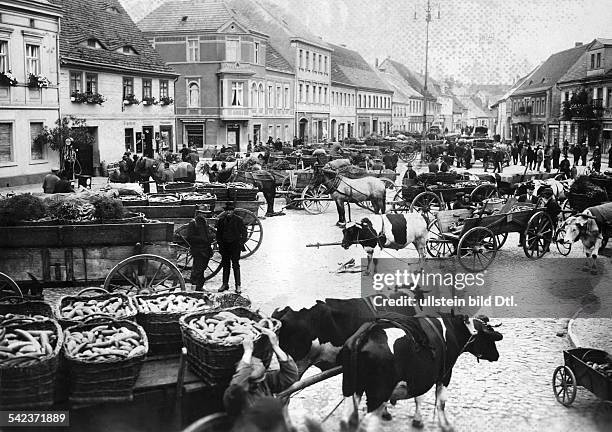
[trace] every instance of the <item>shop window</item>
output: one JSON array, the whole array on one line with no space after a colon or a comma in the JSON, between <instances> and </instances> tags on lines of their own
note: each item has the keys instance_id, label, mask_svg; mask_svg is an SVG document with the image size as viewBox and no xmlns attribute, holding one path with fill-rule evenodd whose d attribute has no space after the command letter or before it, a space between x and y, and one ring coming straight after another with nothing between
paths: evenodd
<instances>
[{"instance_id":1,"label":"shop window","mask_svg":"<svg viewBox=\"0 0 612 432\"><path fill-rule=\"evenodd\" d=\"M31 160L44 160L46 157L46 145L42 142L36 140L41 134L43 132L44 126L42 122L34 122L30 124L31 148Z\"/></svg>"}]
</instances>

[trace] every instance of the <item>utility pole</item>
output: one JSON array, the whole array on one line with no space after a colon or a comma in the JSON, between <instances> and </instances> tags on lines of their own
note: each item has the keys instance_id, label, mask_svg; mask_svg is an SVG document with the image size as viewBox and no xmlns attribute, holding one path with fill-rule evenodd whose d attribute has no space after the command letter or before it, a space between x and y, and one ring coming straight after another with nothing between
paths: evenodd
<instances>
[{"instance_id":1,"label":"utility pole","mask_svg":"<svg viewBox=\"0 0 612 432\"><path fill-rule=\"evenodd\" d=\"M426 32L425 59L424 81L423 94L424 99L423 102L422 139L425 140L427 135L427 109L428 77L428 60L429 38L429 25L432 20L432 15L431 0L427 0L427 5L425 10ZM417 19L417 13L415 8L414 18L415 22ZM440 19L440 11L438 7L437 19Z\"/></svg>"}]
</instances>

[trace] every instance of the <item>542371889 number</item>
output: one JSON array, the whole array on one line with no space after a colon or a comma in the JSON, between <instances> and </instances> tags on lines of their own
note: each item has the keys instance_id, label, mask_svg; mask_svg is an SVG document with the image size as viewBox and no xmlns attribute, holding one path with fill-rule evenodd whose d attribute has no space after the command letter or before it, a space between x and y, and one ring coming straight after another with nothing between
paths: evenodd
<instances>
[{"instance_id":1,"label":"542371889 number","mask_svg":"<svg viewBox=\"0 0 612 432\"><path fill-rule=\"evenodd\" d=\"M69 426L69 411L0 411L0 427L17 426Z\"/></svg>"}]
</instances>

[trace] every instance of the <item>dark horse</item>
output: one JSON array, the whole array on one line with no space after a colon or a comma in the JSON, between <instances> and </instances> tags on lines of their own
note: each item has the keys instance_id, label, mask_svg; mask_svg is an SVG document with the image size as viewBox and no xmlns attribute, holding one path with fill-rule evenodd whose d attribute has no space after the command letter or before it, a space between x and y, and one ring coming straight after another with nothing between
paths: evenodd
<instances>
[{"instance_id":1,"label":"dark horse","mask_svg":"<svg viewBox=\"0 0 612 432\"><path fill-rule=\"evenodd\" d=\"M232 182L241 182L251 184L256 187L263 193L267 206L266 216L273 216L277 214L274 211L274 202L276 195L276 182L274 176L266 170L246 171L237 171L236 169L231 179Z\"/></svg>"},{"instance_id":2,"label":"dark horse","mask_svg":"<svg viewBox=\"0 0 612 432\"><path fill-rule=\"evenodd\" d=\"M136 180L142 182L148 182L151 177L156 181L160 181L164 168L164 164L155 159L142 156L136 160L134 171L137 177ZM196 179L195 170L191 164L187 162L171 163L169 169L173 172L175 181L184 181L193 183ZM148 191L148 184L145 183L144 191Z\"/></svg>"},{"instance_id":3,"label":"dark horse","mask_svg":"<svg viewBox=\"0 0 612 432\"><path fill-rule=\"evenodd\" d=\"M318 168L315 173L314 182L314 186L317 187L324 185L336 204L339 219L337 223L338 226L344 226L346 222L344 203L360 203L368 201L372 203L374 213L385 214L386 191L385 184L381 179L369 176L356 179L352 179L341 176L335 171L323 168Z\"/></svg>"}]
</instances>

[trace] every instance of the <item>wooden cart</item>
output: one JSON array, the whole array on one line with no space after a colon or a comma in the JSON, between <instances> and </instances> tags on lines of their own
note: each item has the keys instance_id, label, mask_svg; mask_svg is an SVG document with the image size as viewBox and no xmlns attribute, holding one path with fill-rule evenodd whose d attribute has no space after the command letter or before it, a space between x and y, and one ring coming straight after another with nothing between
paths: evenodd
<instances>
[{"instance_id":1,"label":"wooden cart","mask_svg":"<svg viewBox=\"0 0 612 432\"><path fill-rule=\"evenodd\" d=\"M139 290L149 290L184 289L185 283L180 271L173 263L176 259L176 250L172 243L174 227L172 223L145 222L141 223L119 223L107 224L87 223L67 225L43 225L33 224L25 226L0 227L0 290L15 291L15 287L37 287L103 285L109 291L120 289L128 291Z\"/></svg>"},{"instance_id":2,"label":"wooden cart","mask_svg":"<svg viewBox=\"0 0 612 432\"><path fill-rule=\"evenodd\" d=\"M437 258L444 258L456 255L460 264L469 271L475 272L484 271L494 260L498 250L504 245L509 232L518 232L524 234L523 250L528 259L539 259L547 253L552 242L555 237L555 226L549 215L534 205L521 203L522 209L514 212L510 211L515 202L510 201L498 214L474 216L471 211L466 209L441 211L435 214L435 220L429 223L430 236L426 248L430 256Z\"/></svg>"},{"instance_id":3,"label":"wooden cart","mask_svg":"<svg viewBox=\"0 0 612 432\"><path fill-rule=\"evenodd\" d=\"M606 352L598 349L582 348L577 348L564 351L564 365L558 366L553 373L552 386L555 397L558 402L567 407L571 405L574 401L576 396L578 386L583 387L604 401L612 402L612 372L612 368L602 368L601 365L612 364L612 357ZM594 366L598 364L598 369Z\"/></svg>"}]
</instances>

